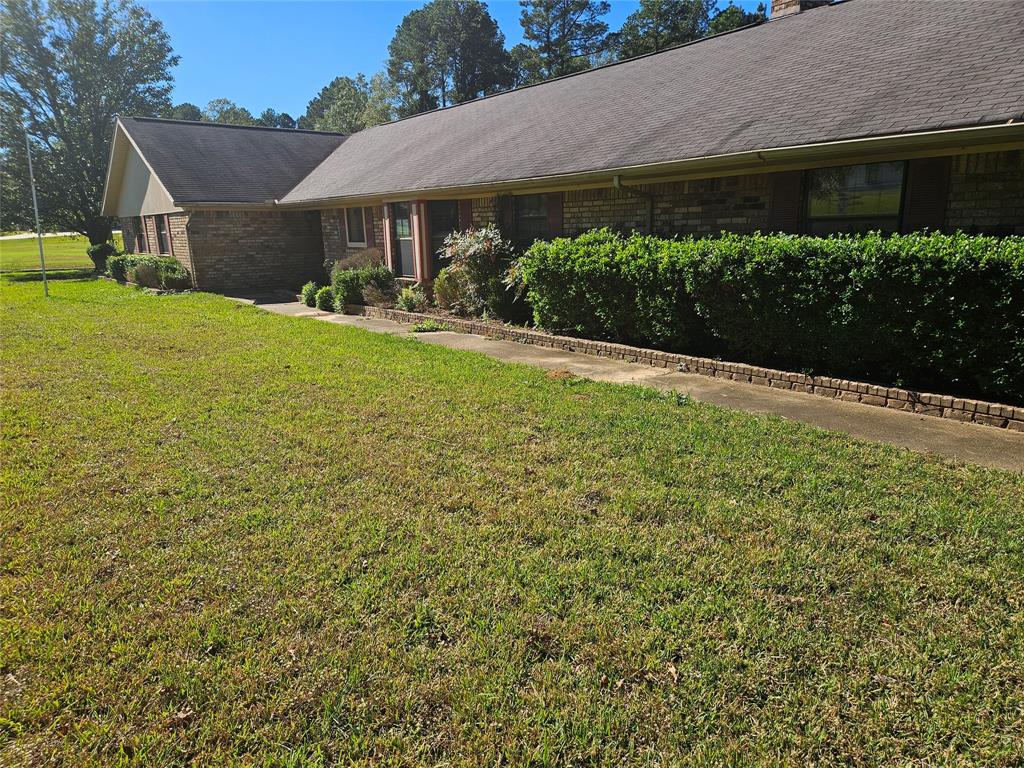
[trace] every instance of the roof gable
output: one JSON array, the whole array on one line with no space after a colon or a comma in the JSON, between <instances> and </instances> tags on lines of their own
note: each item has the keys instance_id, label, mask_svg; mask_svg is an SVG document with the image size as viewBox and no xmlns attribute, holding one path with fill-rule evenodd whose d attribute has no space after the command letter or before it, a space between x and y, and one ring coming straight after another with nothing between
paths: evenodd
<instances>
[{"instance_id":1,"label":"roof gable","mask_svg":"<svg viewBox=\"0 0 1024 768\"><path fill-rule=\"evenodd\" d=\"M118 120L118 130L138 152L177 207L200 203L267 204L283 196L345 140L342 134L238 126L147 118L126 117ZM105 210L119 198L122 180L114 170L127 143L119 145L116 133L105 196Z\"/></svg>"}]
</instances>

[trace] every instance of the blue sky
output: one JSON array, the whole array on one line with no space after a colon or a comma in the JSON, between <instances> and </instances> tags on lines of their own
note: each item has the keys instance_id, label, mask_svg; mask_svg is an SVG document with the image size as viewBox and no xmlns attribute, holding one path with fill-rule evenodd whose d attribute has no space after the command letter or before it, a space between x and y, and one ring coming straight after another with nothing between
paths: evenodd
<instances>
[{"instance_id":1,"label":"blue sky","mask_svg":"<svg viewBox=\"0 0 1024 768\"><path fill-rule=\"evenodd\" d=\"M251 1L218 2L167 0L149 0L143 4L163 23L182 62L174 71L174 103L189 101L202 107L213 98L228 98L257 114L268 106L299 118L310 99L334 77L362 72L369 76L383 68L388 44L404 15L425 3L394 0L257 2ZM522 39L517 1L499 0L487 3L510 46ZM626 0L612 0L612 11L604 18L614 30L639 4ZM736 4L753 9L759 0L736 0Z\"/></svg>"}]
</instances>

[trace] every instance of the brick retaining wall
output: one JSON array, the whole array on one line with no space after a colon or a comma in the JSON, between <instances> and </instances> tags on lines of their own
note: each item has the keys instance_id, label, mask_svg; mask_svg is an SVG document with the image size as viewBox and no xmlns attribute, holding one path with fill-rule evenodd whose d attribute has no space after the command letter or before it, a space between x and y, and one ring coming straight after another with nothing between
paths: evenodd
<instances>
[{"instance_id":1,"label":"brick retaining wall","mask_svg":"<svg viewBox=\"0 0 1024 768\"><path fill-rule=\"evenodd\" d=\"M1024 408L890 387L884 387L848 380L802 374L618 344L563 336L474 319L448 318L377 307L348 306L349 313L412 324L428 318L442 321L454 331L614 359L780 389L809 393L829 398L1003 428L1024 432Z\"/></svg>"}]
</instances>

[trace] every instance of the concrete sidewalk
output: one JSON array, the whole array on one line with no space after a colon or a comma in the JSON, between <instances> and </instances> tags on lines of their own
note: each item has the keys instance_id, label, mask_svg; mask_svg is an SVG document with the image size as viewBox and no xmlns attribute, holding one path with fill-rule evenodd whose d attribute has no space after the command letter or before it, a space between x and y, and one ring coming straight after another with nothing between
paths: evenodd
<instances>
[{"instance_id":1,"label":"concrete sidewalk","mask_svg":"<svg viewBox=\"0 0 1024 768\"><path fill-rule=\"evenodd\" d=\"M273 313L297 317L307 317L391 335L413 335L421 341L456 349L478 352L499 360L525 364L549 370L567 370L579 376L604 382L637 384L667 391L676 391L700 400L743 411L772 414L869 440L884 442L923 453L930 453L1002 469L1024 472L1024 434L1000 429L820 397L797 392L768 388L565 351L453 332L411 333L410 326L387 320L329 313L309 308L299 302L268 298L238 298Z\"/></svg>"}]
</instances>

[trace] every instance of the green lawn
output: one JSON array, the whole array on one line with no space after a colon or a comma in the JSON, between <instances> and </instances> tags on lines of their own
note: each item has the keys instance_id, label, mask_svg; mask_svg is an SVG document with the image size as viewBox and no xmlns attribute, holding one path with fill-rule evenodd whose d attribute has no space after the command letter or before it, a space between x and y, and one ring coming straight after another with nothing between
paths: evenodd
<instances>
[{"instance_id":1,"label":"green lawn","mask_svg":"<svg viewBox=\"0 0 1024 768\"><path fill-rule=\"evenodd\" d=\"M54 236L43 238L44 256L48 270L92 268L93 264L86 252L89 244L88 239L83 236ZM36 271L40 269L37 239L33 238L0 240L0 272ZM119 249L123 247L121 237L118 232L115 236L115 243Z\"/></svg>"},{"instance_id":2,"label":"green lawn","mask_svg":"<svg viewBox=\"0 0 1024 768\"><path fill-rule=\"evenodd\" d=\"M878 765L883 764L1020 765L1024 752L1024 477L941 461L776 419L742 414L645 390L568 379L406 339L271 314L207 294L153 296L104 281L56 280L45 302L37 282L7 280L2 287L2 463L0 467L0 765L121 765Z\"/></svg>"}]
</instances>

